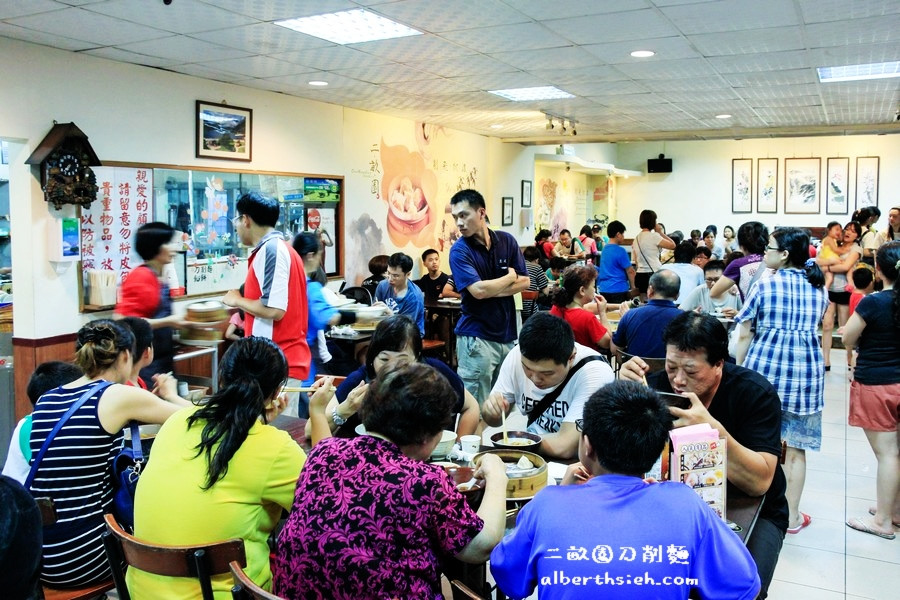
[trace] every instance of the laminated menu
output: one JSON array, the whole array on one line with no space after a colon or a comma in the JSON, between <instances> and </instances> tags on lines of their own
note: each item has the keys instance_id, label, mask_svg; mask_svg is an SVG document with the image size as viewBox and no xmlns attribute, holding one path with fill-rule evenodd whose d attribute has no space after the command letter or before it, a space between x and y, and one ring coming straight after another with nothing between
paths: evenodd
<instances>
[{"instance_id":1,"label":"laminated menu","mask_svg":"<svg viewBox=\"0 0 900 600\"><path fill-rule=\"evenodd\" d=\"M718 431L705 423L671 430L670 435L672 453L670 463L670 480L682 482L694 489L698 494L721 518L725 519L726 491L726 440L719 437Z\"/></svg>"}]
</instances>

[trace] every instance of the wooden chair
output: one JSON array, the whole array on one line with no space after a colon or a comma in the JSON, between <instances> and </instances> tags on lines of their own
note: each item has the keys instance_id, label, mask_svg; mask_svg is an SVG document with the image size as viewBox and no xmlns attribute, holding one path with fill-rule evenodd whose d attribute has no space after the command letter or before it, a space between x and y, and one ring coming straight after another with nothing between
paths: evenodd
<instances>
[{"instance_id":1,"label":"wooden chair","mask_svg":"<svg viewBox=\"0 0 900 600\"><path fill-rule=\"evenodd\" d=\"M105 597L105 592L113 589L115 585L113 579L79 588L63 589L50 588L44 585L43 590L45 600L87 600L97 598L101 596ZM35 500L40 510L43 526L46 527L55 524L57 520L57 515L53 499L49 497L37 497Z\"/></svg>"},{"instance_id":2,"label":"wooden chair","mask_svg":"<svg viewBox=\"0 0 900 600\"><path fill-rule=\"evenodd\" d=\"M372 294L364 287L355 286L345 288L341 293L346 297L355 301L360 304L371 305L373 302Z\"/></svg>"},{"instance_id":3,"label":"wooden chair","mask_svg":"<svg viewBox=\"0 0 900 600\"><path fill-rule=\"evenodd\" d=\"M123 564L157 575L173 577L192 577L198 579L202 600L214 600L211 580L211 576L229 572L229 565L233 560L243 567L246 562L243 539L235 539L209 544L193 546L172 546L154 545L135 538L124 531L111 514L105 514L107 531L102 534L103 543L111 566L116 587L121 600L130 600L130 595L126 587Z\"/></svg>"},{"instance_id":4,"label":"wooden chair","mask_svg":"<svg viewBox=\"0 0 900 600\"><path fill-rule=\"evenodd\" d=\"M453 595L453 600L483 600L485 599L459 580L452 580L451 584Z\"/></svg>"},{"instance_id":5,"label":"wooden chair","mask_svg":"<svg viewBox=\"0 0 900 600\"><path fill-rule=\"evenodd\" d=\"M446 362L446 341L435 339L424 339L422 342L422 353L426 355L433 353L439 355L440 359Z\"/></svg>"},{"instance_id":6,"label":"wooden chair","mask_svg":"<svg viewBox=\"0 0 900 600\"><path fill-rule=\"evenodd\" d=\"M649 367L649 373L665 370L665 358L652 358L640 357ZM616 356L615 374L617 378L622 364L623 364L637 355L633 355L619 349L617 349Z\"/></svg>"},{"instance_id":7,"label":"wooden chair","mask_svg":"<svg viewBox=\"0 0 900 600\"><path fill-rule=\"evenodd\" d=\"M234 581L234 585L231 590L233 600L284 600L284 599L269 592L256 585L246 574L243 570L240 564L236 561L232 561L229 566Z\"/></svg>"}]
</instances>

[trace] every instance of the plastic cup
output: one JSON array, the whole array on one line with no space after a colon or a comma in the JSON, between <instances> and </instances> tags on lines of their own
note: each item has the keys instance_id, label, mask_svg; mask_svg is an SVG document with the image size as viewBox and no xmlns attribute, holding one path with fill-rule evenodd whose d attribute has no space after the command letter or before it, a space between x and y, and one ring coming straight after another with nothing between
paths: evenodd
<instances>
[{"instance_id":1,"label":"plastic cup","mask_svg":"<svg viewBox=\"0 0 900 600\"><path fill-rule=\"evenodd\" d=\"M480 450L481 440L481 436L477 435L465 435L460 438L461 449L464 453L471 454L475 454Z\"/></svg>"}]
</instances>

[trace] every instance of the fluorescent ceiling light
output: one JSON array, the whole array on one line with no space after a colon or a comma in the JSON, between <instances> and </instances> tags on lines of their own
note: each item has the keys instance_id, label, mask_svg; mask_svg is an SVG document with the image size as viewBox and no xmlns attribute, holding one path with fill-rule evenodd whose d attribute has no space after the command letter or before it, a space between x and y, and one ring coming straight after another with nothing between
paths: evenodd
<instances>
[{"instance_id":1,"label":"fluorescent ceiling light","mask_svg":"<svg viewBox=\"0 0 900 600\"><path fill-rule=\"evenodd\" d=\"M637 50L630 53L631 56L637 58L647 58L651 57L655 55L655 51L645 50Z\"/></svg>"},{"instance_id":2,"label":"fluorescent ceiling light","mask_svg":"<svg viewBox=\"0 0 900 600\"><path fill-rule=\"evenodd\" d=\"M732 115L730 114L718 114L720 115L716 115L715 118L720 119L727 119L732 118Z\"/></svg>"},{"instance_id":3,"label":"fluorescent ceiling light","mask_svg":"<svg viewBox=\"0 0 900 600\"><path fill-rule=\"evenodd\" d=\"M310 80L312 81L308 81L308 85L313 86L320 87L327 86L329 82L322 80Z\"/></svg>"},{"instance_id":4,"label":"fluorescent ceiling light","mask_svg":"<svg viewBox=\"0 0 900 600\"><path fill-rule=\"evenodd\" d=\"M821 83L834 82L851 81L900 77L900 61L892 61L888 62L874 63L852 65L831 67L818 67L817 71Z\"/></svg>"},{"instance_id":5,"label":"fluorescent ceiling light","mask_svg":"<svg viewBox=\"0 0 900 600\"><path fill-rule=\"evenodd\" d=\"M360 9L349 10L306 17L275 21L275 24L295 31L343 45L403 37L423 34L421 32L366 10Z\"/></svg>"},{"instance_id":6,"label":"fluorescent ceiling light","mask_svg":"<svg viewBox=\"0 0 900 600\"><path fill-rule=\"evenodd\" d=\"M512 101L525 101L573 98L573 95L553 86L540 86L542 87L519 88L499 90L489 90L489 93L497 95Z\"/></svg>"}]
</instances>

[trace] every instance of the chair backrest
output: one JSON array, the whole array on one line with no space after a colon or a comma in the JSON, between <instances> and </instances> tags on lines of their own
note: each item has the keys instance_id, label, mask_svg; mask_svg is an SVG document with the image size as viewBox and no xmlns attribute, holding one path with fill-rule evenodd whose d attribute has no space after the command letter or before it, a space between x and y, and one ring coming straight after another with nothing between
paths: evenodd
<instances>
[{"instance_id":1,"label":"chair backrest","mask_svg":"<svg viewBox=\"0 0 900 600\"><path fill-rule=\"evenodd\" d=\"M246 565L246 559L243 539L234 539L215 543L192 546L168 546L151 544L134 537L125 532L111 514L105 514L107 531L102 534L103 542L121 600L131 600L125 584L123 565L127 565L152 574L173 577L193 577L199 580L203 600L213 600L211 576L229 572L229 563L236 561L242 566Z\"/></svg>"},{"instance_id":2,"label":"chair backrest","mask_svg":"<svg viewBox=\"0 0 900 600\"><path fill-rule=\"evenodd\" d=\"M451 586L454 600L484 600L483 598L470 588L458 580L451 581Z\"/></svg>"},{"instance_id":3,"label":"chair backrest","mask_svg":"<svg viewBox=\"0 0 900 600\"><path fill-rule=\"evenodd\" d=\"M358 303L367 305L371 305L373 302L372 294L365 287L346 287L341 293L346 297L354 300Z\"/></svg>"},{"instance_id":4,"label":"chair backrest","mask_svg":"<svg viewBox=\"0 0 900 600\"><path fill-rule=\"evenodd\" d=\"M271 593L266 591L254 583L246 574L238 562L232 561L229 566L234 581L234 585L231 590L233 600L284 600L284 599Z\"/></svg>"},{"instance_id":5,"label":"chair backrest","mask_svg":"<svg viewBox=\"0 0 900 600\"><path fill-rule=\"evenodd\" d=\"M665 369L665 358L655 358L639 357L648 365L650 373L660 371ZM618 375L621 365L636 356L623 351L621 349L617 349L615 374Z\"/></svg>"},{"instance_id":6,"label":"chair backrest","mask_svg":"<svg viewBox=\"0 0 900 600\"><path fill-rule=\"evenodd\" d=\"M521 292L523 300L537 300L539 292L534 290L525 290Z\"/></svg>"}]
</instances>

